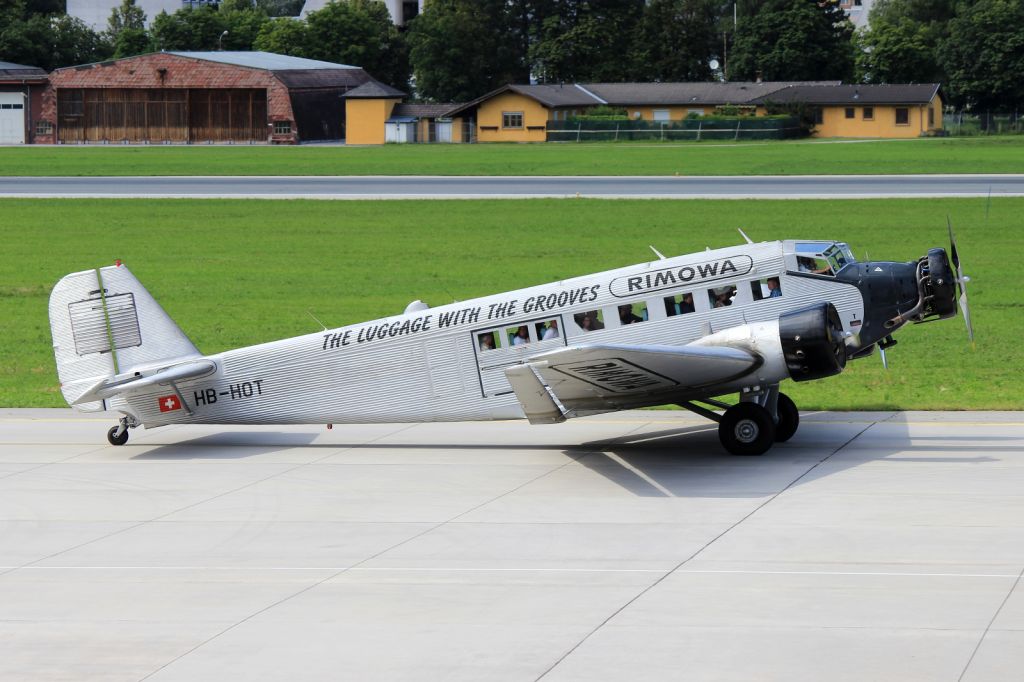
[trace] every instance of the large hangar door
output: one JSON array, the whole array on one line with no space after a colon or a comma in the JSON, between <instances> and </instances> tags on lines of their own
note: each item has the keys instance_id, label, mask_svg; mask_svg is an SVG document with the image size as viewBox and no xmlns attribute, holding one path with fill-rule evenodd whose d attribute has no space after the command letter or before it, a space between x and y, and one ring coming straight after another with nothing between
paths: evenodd
<instances>
[{"instance_id":1,"label":"large hangar door","mask_svg":"<svg viewBox=\"0 0 1024 682\"><path fill-rule=\"evenodd\" d=\"M25 101L22 92L6 92L0 94L0 144L25 144Z\"/></svg>"}]
</instances>

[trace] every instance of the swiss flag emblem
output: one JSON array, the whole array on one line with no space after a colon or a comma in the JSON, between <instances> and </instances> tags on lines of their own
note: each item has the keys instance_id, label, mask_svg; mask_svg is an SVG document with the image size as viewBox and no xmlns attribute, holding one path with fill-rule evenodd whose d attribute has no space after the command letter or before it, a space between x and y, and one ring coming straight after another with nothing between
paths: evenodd
<instances>
[{"instance_id":1,"label":"swiss flag emblem","mask_svg":"<svg viewBox=\"0 0 1024 682\"><path fill-rule=\"evenodd\" d=\"M160 412L167 412L181 409L181 402L177 395L169 395L158 398L158 403Z\"/></svg>"}]
</instances>

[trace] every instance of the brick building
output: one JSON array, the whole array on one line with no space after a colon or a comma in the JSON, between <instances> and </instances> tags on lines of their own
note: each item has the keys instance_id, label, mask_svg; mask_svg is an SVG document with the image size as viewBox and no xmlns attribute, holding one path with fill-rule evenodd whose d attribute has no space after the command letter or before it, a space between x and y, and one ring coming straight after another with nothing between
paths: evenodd
<instances>
[{"instance_id":1,"label":"brick building","mask_svg":"<svg viewBox=\"0 0 1024 682\"><path fill-rule=\"evenodd\" d=\"M57 69L49 75L49 86L42 95L39 129L51 132L36 135L35 142L43 143L263 143L292 144L307 141L344 139L345 131L344 93L373 79L361 68L263 52L161 52L94 64Z\"/></svg>"},{"instance_id":2,"label":"brick building","mask_svg":"<svg viewBox=\"0 0 1024 682\"><path fill-rule=\"evenodd\" d=\"M30 143L34 141L36 131L35 122L38 118L47 81L47 73L41 68L0 61L0 144L19 144Z\"/></svg>"}]
</instances>

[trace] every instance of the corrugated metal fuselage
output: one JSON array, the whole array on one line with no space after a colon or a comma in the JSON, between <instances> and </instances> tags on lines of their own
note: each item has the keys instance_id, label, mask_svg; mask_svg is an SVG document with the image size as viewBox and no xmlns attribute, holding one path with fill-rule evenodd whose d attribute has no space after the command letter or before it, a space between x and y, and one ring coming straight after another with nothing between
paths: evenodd
<instances>
[{"instance_id":1,"label":"corrugated metal fuselage","mask_svg":"<svg viewBox=\"0 0 1024 682\"><path fill-rule=\"evenodd\" d=\"M856 287L826 278L787 274L782 241L739 246L666 259L254 346L208 356L218 366L214 374L177 385L184 403L179 410L160 411L160 400L170 392L167 387L110 400L109 407L129 413L148 427L177 423L253 424L281 423L349 423L484 420L523 417L521 407L504 377L504 368L542 352L566 345L593 343L682 346L714 332L749 323L775 320L787 312L826 300L836 307L847 331L864 316L862 296ZM693 313L668 316L665 297L691 292L697 309ZM644 303L645 321L620 326L618 305ZM729 285L738 287L731 306L714 308L707 290ZM757 300L755 289L767 277L780 277L782 296ZM603 328L591 332L580 329L574 316L601 310ZM531 342L513 346L511 334L521 325L530 329ZM716 396L733 392L757 381L752 378L715 388ZM480 350L480 335L493 332L499 348ZM539 326L548 327L555 319L559 335L543 341Z\"/></svg>"}]
</instances>

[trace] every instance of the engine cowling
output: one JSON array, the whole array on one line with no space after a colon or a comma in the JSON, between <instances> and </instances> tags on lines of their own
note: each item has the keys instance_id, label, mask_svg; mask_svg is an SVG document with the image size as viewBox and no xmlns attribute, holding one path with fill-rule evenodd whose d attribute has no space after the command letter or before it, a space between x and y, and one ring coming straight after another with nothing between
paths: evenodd
<instances>
[{"instance_id":1,"label":"engine cowling","mask_svg":"<svg viewBox=\"0 0 1024 682\"><path fill-rule=\"evenodd\" d=\"M845 336L838 312L832 304L826 302L782 315L779 319L779 335L785 362L791 378L797 382L818 379L839 374L845 366L847 358Z\"/></svg>"}]
</instances>

